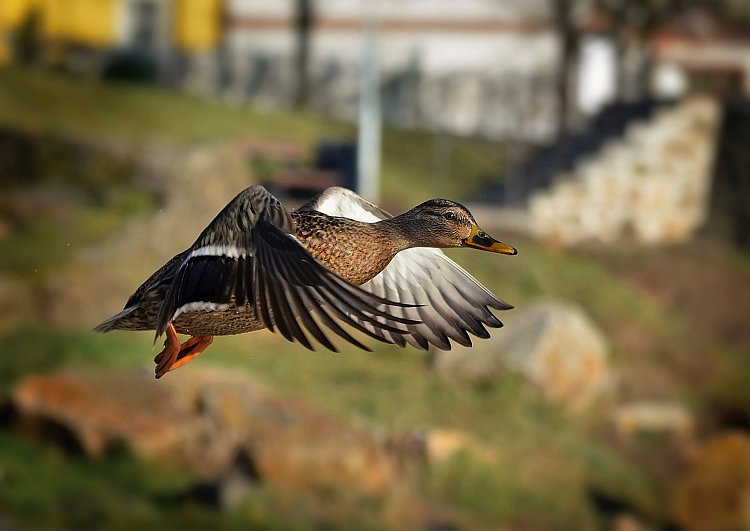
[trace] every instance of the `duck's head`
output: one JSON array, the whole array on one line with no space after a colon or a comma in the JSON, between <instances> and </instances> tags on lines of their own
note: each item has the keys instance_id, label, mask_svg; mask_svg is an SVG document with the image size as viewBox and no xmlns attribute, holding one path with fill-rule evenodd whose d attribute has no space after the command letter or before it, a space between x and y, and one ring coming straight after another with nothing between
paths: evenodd
<instances>
[{"instance_id":1,"label":"duck's head","mask_svg":"<svg viewBox=\"0 0 750 531\"><path fill-rule=\"evenodd\" d=\"M413 246L436 247L444 248L457 247L469 247L487 251L510 255L515 255L519 252L513 247L497 240L486 234L477 224L473 216L466 207L450 200L442 199L432 199L421 204L393 220L400 219L400 224L405 230Z\"/></svg>"}]
</instances>

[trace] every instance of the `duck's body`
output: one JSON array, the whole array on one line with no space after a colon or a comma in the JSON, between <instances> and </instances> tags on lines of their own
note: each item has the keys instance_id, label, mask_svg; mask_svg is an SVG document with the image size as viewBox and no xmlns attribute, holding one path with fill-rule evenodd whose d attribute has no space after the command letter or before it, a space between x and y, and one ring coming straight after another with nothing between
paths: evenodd
<instances>
[{"instance_id":1,"label":"duck's body","mask_svg":"<svg viewBox=\"0 0 750 531\"><path fill-rule=\"evenodd\" d=\"M217 216L190 248L172 258L137 289L122 311L98 326L97 331L124 330L154 330L168 335L165 351L157 357L157 377L197 356L211 341L212 336L237 334L275 327L286 337L311 348L303 327L328 348L335 349L311 315L342 337L365 349L330 317L334 317L379 340L403 345L407 342L425 349L429 343L450 349L448 338L470 345L467 330L481 337L489 337L483 325L494 327L502 325L487 308L510 309L437 249L409 249L414 247L467 246L515 255L514 249L490 238L479 229L466 208L447 200L432 200L394 218L347 189L331 188L291 214L262 187L255 186L243 191ZM436 291L418 282L410 286L408 268L412 267L415 278L433 271L449 277ZM178 349L177 332L194 336ZM401 267L393 266L395 256L403 257ZM446 226L456 234L446 234Z\"/></svg>"},{"instance_id":2,"label":"duck's body","mask_svg":"<svg viewBox=\"0 0 750 531\"><path fill-rule=\"evenodd\" d=\"M303 210L290 213L294 224L294 235L313 258L341 277L358 286L370 280L383 270L399 250L387 235L386 229L379 224L367 223L346 218L331 216L314 210ZM126 307L134 308L133 312L123 317L113 324L112 330L148 331L156 329L158 315L172 279L190 250L185 250L171 259L142 284L130 299ZM197 336L241 334L266 328L252 305L239 308L233 299L227 309L219 311L195 311L183 313L172 322L178 333Z\"/></svg>"}]
</instances>

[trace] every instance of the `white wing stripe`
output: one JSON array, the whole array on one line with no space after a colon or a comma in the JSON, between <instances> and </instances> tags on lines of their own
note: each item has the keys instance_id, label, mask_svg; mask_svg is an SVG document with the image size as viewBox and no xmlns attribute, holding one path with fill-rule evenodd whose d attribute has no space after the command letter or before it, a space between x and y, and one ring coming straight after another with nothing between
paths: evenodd
<instances>
[{"instance_id":1,"label":"white wing stripe","mask_svg":"<svg viewBox=\"0 0 750 531\"><path fill-rule=\"evenodd\" d=\"M198 256L224 256L232 258L246 257L248 254L252 257L252 253L245 249L241 249L235 246L219 245L207 245L209 246L204 246L191 251L185 259L185 262L191 258Z\"/></svg>"}]
</instances>

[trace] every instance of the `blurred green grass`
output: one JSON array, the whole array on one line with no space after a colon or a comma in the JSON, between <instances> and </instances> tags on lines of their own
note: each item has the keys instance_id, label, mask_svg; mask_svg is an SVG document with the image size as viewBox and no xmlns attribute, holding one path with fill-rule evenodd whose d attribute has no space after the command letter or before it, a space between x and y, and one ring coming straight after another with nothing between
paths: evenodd
<instances>
[{"instance_id":1,"label":"blurred green grass","mask_svg":"<svg viewBox=\"0 0 750 531\"><path fill-rule=\"evenodd\" d=\"M297 511L285 512L283 508L290 495L260 486L245 503L219 517L216 510L204 501L194 486L193 479L178 470L158 468L125 455L114 455L93 461L83 457L66 455L57 450L0 432L0 507L5 515L23 523L23 528L50 529L175 530L232 530L261 529L277 530L308 529L306 522L311 521L311 509L304 507L304 499L295 500L298 504ZM374 514L350 514L352 520L362 519L371 528L381 528Z\"/></svg>"},{"instance_id":2,"label":"blurred green grass","mask_svg":"<svg viewBox=\"0 0 750 531\"><path fill-rule=\"evenodd\" d=\"M40 143L39 159L35 163L43 182L29 182L24 175L11 175L9 182L0 181L8 193L0 202L0 217L16 225L10 236L0 239L0 271L26 276L32 271L45 273L65 262L85 245L103 238L121 228L130 216L148 213L157 207L159 199L153 192L134 186L131 166L106 154L90 155L85 160L64 146L65 139L109 140L130 147L129 151L136 152L152 143L181 144L218 143L242 137L262 138L295 143L310 153L317 142L326 139L352 139L355 133L352 125L327 119L311 114L238 107L156 88L134 85L106 85L40 71L4 68L0 82L0 126L39 135ZM435 195L461 197L471 192L480 180L496 171L503 158L497 144L478 139L441 136L438 140L430 133L386 129L383 138L383 199L392 206L405 208ZM63 212L58 212L60 205L25 197L27 188L43 188L48 196L62 196ZM433 178L435 149L441 149L442 174L438 181ZM17 208L20 202L28 205L22 209Z\"/></svg>"},{"instance_id":3,"label":"blurred green grass","mask_svg":"<svg viewBox=\"0 0 750 531\"><path fill-rule=\"evenodd\" d=\"M586 421L568 416L512 375L503 376L493 386L478 388L443 382L426 370L423 354L376 346L372 354L344 347L339 355L325 351L313 353L288 345L271 333L259 332L250 337L220 338L209 352L183 370L201 370L201 365L223 366L262 378L283 394L300 398L336 415L397 435L437 427L462 431L494 450L498 456L497 464L480 461L468 454L424 469L418 475L418 492L424 498L451 508L483 526L530 519L540 525L582 529L596 528L596 517L589 505L587 489L594 487L610 491L647 510L655 488L645 473L636 470L614 452L586 436ZM195 527L212 512L187 500L185 508L170 507L163 502L164 495L182 496L188 485L185 478L164 484L151 476L166 472L156 466L153 470L127 456L111 456L90 462L80 458L68 459L50 450L4 434L0 439L0 491L13 492L0 498L0 505L10 514L23 519L33 516L44 522L73 528L90 523L82 502L81 513L71 512L61 521L66 496L61 495L72 490L86 500L101 500L95 516L118 527L135 524L149 526L162 518L182 523L186 510L199 512ZM114 333L102 337L84 332L51 331L30 328L15 331L0 338L10 351L23 353L22 359L4 359L0 366L3 393L24 375L72 367L151 368L151 334ZM20 481L16 476L44 478L46 473L62 476L56 481ZM260 523L276 518L272 504L264 509ZM248 515L243 511L227 518L247 523ZM346 523L355 515L344 513ZM377 523L376 512L369 517Z\"/></svg>"},{"instance_id":4,"label":"blurred green grass","mask_svg":"<svg viewBox=\"0 0 750 531\"><path fill-rule=\"evenodd\" d=\"M355 138L354 125L320 117L311 113L259 109L200 98L152 87L133 85L105 85L38 71L34 72L4 67L0 84L0 125L63 137L106 138L137 147L156 142L191 144L220 142L245 137L261 138L297 143L310 153L317 142L327 139L350 140ZM404 206L439 195L464 198L486 175L497 175L502 159L501 145L483 140L385 128L382 141L382 191L385 202ZM435 178L435 156L440 156L440 178Z\"/></svg>"},{"instance_id":5,"label":"blurred green grass","mask_svg":"<svg viewBox=\"0 0 750 531\"><path fill-rule=\"evenodd\" d=\"M53 273L56 268L62 267L86 246L110 236L125 225L133 216L142 215L152 211L156 204L154 195L130 186L112 187L106 198L95 202L89 201L63 208L65 212L56 212L51 215L45 209L44 204L34 204L23 213L12 212L13 194L9 189L7 199L0 202L0 217L10 222L14 226L11 233L0 239L0 272L25 277Z\"/></svg>"},{"instance_id":6,"label":"blurred green grass","mask_svg":"<svg viewBox=\"0 0 750 531\"><path fill-rule=\"evenodd\" d=\"M546 402L537 391L508 373L491 386L477 387L442 381L428 370L424 353L374 344L372 354L343 345L341 354L322 351L311 353L265 331L249 335L219 338L209 351L183 370L200 370L202 365L212 365L256 375L286 395L297 397L337 415L395 434L436 427L462 431L497 452L499 462L490 465L465 455L422 471L418 482L420 494L430 500L451 507L482 525L531 520L544 527L596 528L597 522L588 497L590 488L608 492L650 514L657 513L658 487L645 471L636 468L618 453L590 435L592 418L571 416L558 406ZM577 299L588 311L602 311L611 318L632 320L634 326L669 327L669 318L590 260L568 254L551 254L532 242L525 242L518 257L504 258L488 254L473 254L471 271L489 287L520 307L542 294ZM100 336L85 332L20 329L1 339L12 351L25 353L22 360L6 359L0 368L5 389L24 374L72 366L151 367L151 334L116 333ZM451 253L460 261L468 259L466 251ZM116 487L121 480L115 475L110 478ZM146 504L151 494L142 492Z\"/></svg>"}]
</instances>

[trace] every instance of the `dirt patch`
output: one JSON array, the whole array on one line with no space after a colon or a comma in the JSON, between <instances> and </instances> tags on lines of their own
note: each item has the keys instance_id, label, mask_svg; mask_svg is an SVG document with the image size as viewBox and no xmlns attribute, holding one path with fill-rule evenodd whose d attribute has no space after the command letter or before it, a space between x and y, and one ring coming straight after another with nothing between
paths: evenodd
<instances>
[{"instance_id":1,"label":"dirt patch","mask_svg":"<svg viewBox=\"0 0 750 531\"><path fill-rule=\"evenodd\" d=\"M750 313L750 270L738 251L720 240L703 239L684 246L596 256L605 267L631 287L660 306L674 321L669 328L653 335L646 329L623 335L609 329L613 342L623 348L622 338L635 337L640 346L649 345L647 350L628 351L628 359L619 368L624 386L635 397L691 396L699 408L699 431L707 433L722 427L750 426L750 395L747 391L748 364L750 351L750 330L747 317Z\"/></svg>"},{"instance_id":2,"label":"dirt patch","mask_svg":"<svg viewBox=\"0 0 750 531\"><path fill-rule=\"evenodd\" d=\"M625 256L600 256L605 266L635 289L667 310L683 317L688 328L688 334L702 346L710 345L741 349L750 349L750 329L747 325L750 312L750 269L743 266L734 250L727 244L717 240L702 240L683 246L651 250Z\"/></svg>"}]
</instances>

